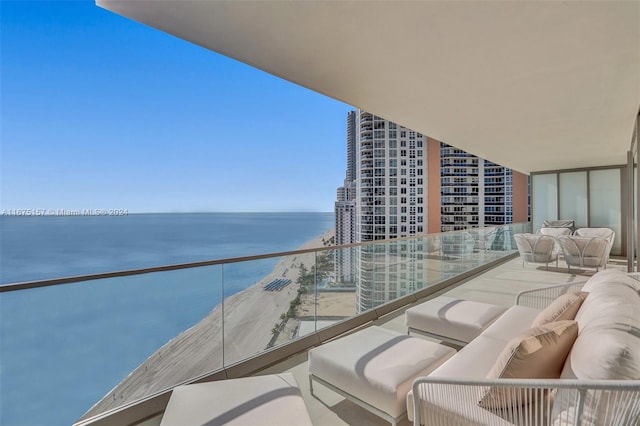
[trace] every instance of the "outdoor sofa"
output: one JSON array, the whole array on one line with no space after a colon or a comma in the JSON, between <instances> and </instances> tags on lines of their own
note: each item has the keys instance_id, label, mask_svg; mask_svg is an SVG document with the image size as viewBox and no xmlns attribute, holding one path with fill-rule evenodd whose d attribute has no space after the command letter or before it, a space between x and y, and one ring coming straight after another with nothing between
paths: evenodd
<instances>
[{"instance_id":1,"label":"outdoor sofa","mask_svg":"<svg viewBox=\"0 0 640 426\"><path fill-rule=\"evenodd\" d=\"M416 379L407 397L408 416L417 425L493 425L508 424L543 425L640 425L640 282L617 269L598 272L585 283L574 283L527 291L518 295L516 305L508 309L458 352L425 377Z\"/></svg>"}]
</instances>

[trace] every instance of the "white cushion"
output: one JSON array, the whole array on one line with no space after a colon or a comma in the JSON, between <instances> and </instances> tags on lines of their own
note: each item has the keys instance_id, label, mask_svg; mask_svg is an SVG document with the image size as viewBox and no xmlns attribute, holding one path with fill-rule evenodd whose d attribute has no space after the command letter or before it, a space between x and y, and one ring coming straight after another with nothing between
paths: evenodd
<instances>
[{"instance_id":1,"label":"white cushion","mask_svg":"<svg viewBox=\"0 0 640 426\"><path fill-rule=\"evenodd\" d=\"M442 365L433 371L429 376L438 377L459 377L472 379L477 378L485 378L495 363L496 359L502 351L506 344L506 342L489 337L482 334L475 339L463 348L454 356Z\"/></svg>"},{"instance_id":2,"label":"white cushion","mask_svg":"<svg viewBox=\"0 0 640 426\"><path fill-rule=\"evenodd\" d=\"M601 228L579 228L574 231L574 235L582 237L597 237L607 239L611 244L615 237L615 233L612 229L603 227Z\"/></svg>"},{"instance_id":3,"label":"white cushion","mask_svg":"<svg viewBox=\"0 0 640 426\"><path fill-rule=\"evenodd\" d=\"M541 310L520 306L512 306L500 316L483 332L464 347L458 353L432 372L429 376L436 377L484 378L493 367L497 358L505 346L512 338L529 329L531 323ZM443 422L453 424L474 424L472 412L465 414L460 409L467 404L471 404L476 407L484 389L479 387L472 391L473 395L467 395L469 400L465 402L448 400L445 396L439 397L426 404L432 410L437 409L441 416ZM407 397L407 411L409 420L413 420L413 395L411 391ZM492 424L504 423L504 420L487 412L486 415L492 418Z\"/></svg>"},{"instance_id":4,"label":"white cushion","mask_svg":"<svg viewBox=\"0 0 640 426\"><path fill-rule=\"evenodd\" d=\"M505 343L522 332L530 328L533 319L542 311L538 309L515 305L507 309L503 315L486 329L482 335L495 338Z\"/></svg>"},{"instance_id":5,"label":"white cushion","mask_svg":"<svg viewBox=\"0 0 640 426\"><path fill-rule=\"evenodd\" d=\"M309 351L309 373L395 417L401 416L406 411L406 396L415 378L428 374L456 353L454 349L415 337L374 326L365 329L315 348Z\"/></svg>"},{"instance_id":6,"label":"white cushion","mask_svg":"<svg viewBox=\"0 0 640 426\"><path fill-rule=\"evenodd\" d=\"M576 316L580 329L580 333L569 356L561 378L598 379L640 379L640 296L631 288L624 285L611 285L609 286L599 286L592 289Z\"/></svg>"},{"instance_id":7,"label":"white cushion","mask_svg":"<svg viewBox=\"0 0 640 426\"><path fill-rule=\"evenodd\" d=\"M567 358L561 375L561 379L604 380L640 380L640 296L628 283L600 282L601 277L596 281L591 283L589 295L583 303L576 317L580 329L579 334ZM574 394L565 390L558 390L553 415L561 421L561 408L570 414L574 401ZM584 408L585 418L596 417L607 411L600 406L601 402L593 399L588 392ZM590 419L594 422L589 424L599 424L599 420Z\"/></svg>"},{"instance_id":8,"label":"white cushion","mask_svg":"<svg viewBox=\"0 0 640 426\"><path fill-rule=\"evenodd\" d=\"M553 236L553 237L557 237L565 235L570 235L572 231L571 230L570 228L558 227L543 227L538 230L538 234Z\"/></svg>"},{"instance_id":9,"label":"white cushion","mask_svg":"<svg viewBox=\"0 0 640 426\"><path fill-rule=\"evenodd\" d=\"M477 336L500 315L508 308L490 304L453 298L445 296L441 296L434 299L427 301L409 309L405 313L406 325L411 328L442 336L449 337L464 342L469 342Z\"/></svg>"},{"instance_id":10,"label":"white cushion","mask_svg":"<svg viewBox=\"0 0 640 426\"><path fill-rule=\"evenodd\" d=\"M174 425L179 426L212 424L247 425L313 425L294 376L290 373L276 374L195 384L175 387L161 421L161 425Z\"/></svg>"},{"instance_id":11,"label":"white cushion","mask_svg":"<svg viewBox=\"0 0 640 426\"><path fill-rule=\"evenodd\" d=\"M620 285L624 285L633 289L637 292L640 291L640 282L622 271L613 269L607 269L599 272L593 275L585 284L581 290L588 292L595 288L603 286Z\"/></svg>"},{"instance_id":12,"label":"white cushion","mask_svg":"<svg viewBox=\"0 0 640 426\"><path fill-rule=\"evenodd\" d=\"M477 379L485 377L494 365L496 359L502 351L506 343L504 341L495 339L482 334L473 340L456 354L439 367L429 374L430 377L443 377ZM409 420L413 420L413 414L414 406L413 393L409 392L407 399L407 410ZM481 396L482 389L478 388L477 395L469 400L469 404L476 404ZM443 413L455 411L454 407L448 407ZM446 398L442 398L442 403L446 405ZM434 405L438 401L432 401Z\"/></svg>"}]
</instances>

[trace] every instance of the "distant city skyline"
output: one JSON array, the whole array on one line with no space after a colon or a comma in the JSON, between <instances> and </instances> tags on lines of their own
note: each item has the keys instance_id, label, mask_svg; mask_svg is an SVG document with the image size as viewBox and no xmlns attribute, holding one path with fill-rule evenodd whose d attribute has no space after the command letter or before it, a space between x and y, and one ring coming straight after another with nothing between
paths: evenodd
<instances>
[{"instance_id":1,"label":"distant city skyline","mask_svg":"<svg viewBox=\"0 0 640 426\"><path fill-rule=\"evenodd\" d=\"M335 189L344 180L344 116L352 107L97 7L92 0L64 2L1 1L2 53L0 177L0 209L28 209L65 210L126 209L131 213L150 212L228 212L333 211Z\"/></svg>"}]
</instances>

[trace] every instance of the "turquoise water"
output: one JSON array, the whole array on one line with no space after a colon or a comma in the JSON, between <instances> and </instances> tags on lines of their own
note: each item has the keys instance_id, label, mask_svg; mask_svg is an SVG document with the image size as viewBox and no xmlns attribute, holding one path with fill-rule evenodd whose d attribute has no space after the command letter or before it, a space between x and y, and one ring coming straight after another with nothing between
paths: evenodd
<instances>
[{"instance_id":1,"label":"turquoise water","mask_svg":"<svg viewBox=\"0 0 640 426\"><path fill-rule=\"evenodd\" d=\"M226 297L254 284L270 272L279 259L239 264L224 271L218 266L107 279L13 292L0 293L0 425L66 425L74 422L130 372L165 343L201 319L222 300L222 276ZM203 214L144 214L124 216L50 217L0 217L0 282L7 283L223 258L244 256L292 250L335 226L333 213L279 213Z\"/></svg>"}]
</instances>

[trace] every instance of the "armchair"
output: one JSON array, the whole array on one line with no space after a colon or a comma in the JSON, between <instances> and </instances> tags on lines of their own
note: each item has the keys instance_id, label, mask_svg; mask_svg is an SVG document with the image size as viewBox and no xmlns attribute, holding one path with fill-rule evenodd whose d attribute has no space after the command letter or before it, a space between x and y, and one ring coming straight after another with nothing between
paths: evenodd
<instances>
[{"instance_id":1,"label":"armchair","mask_svg":"<svg viewBox=\"0 0 640 426\"><path fill-rule=\"evenodd\" d=\"M552 236L540 234L530 234L515 234L514 237L521 257L523 262L523 268L525 262L538 263L545 263L548 270L548 263L556 260L556 267L558 257L559 249L556 243L556 239Z\"/></svg>"}]
</instances>

